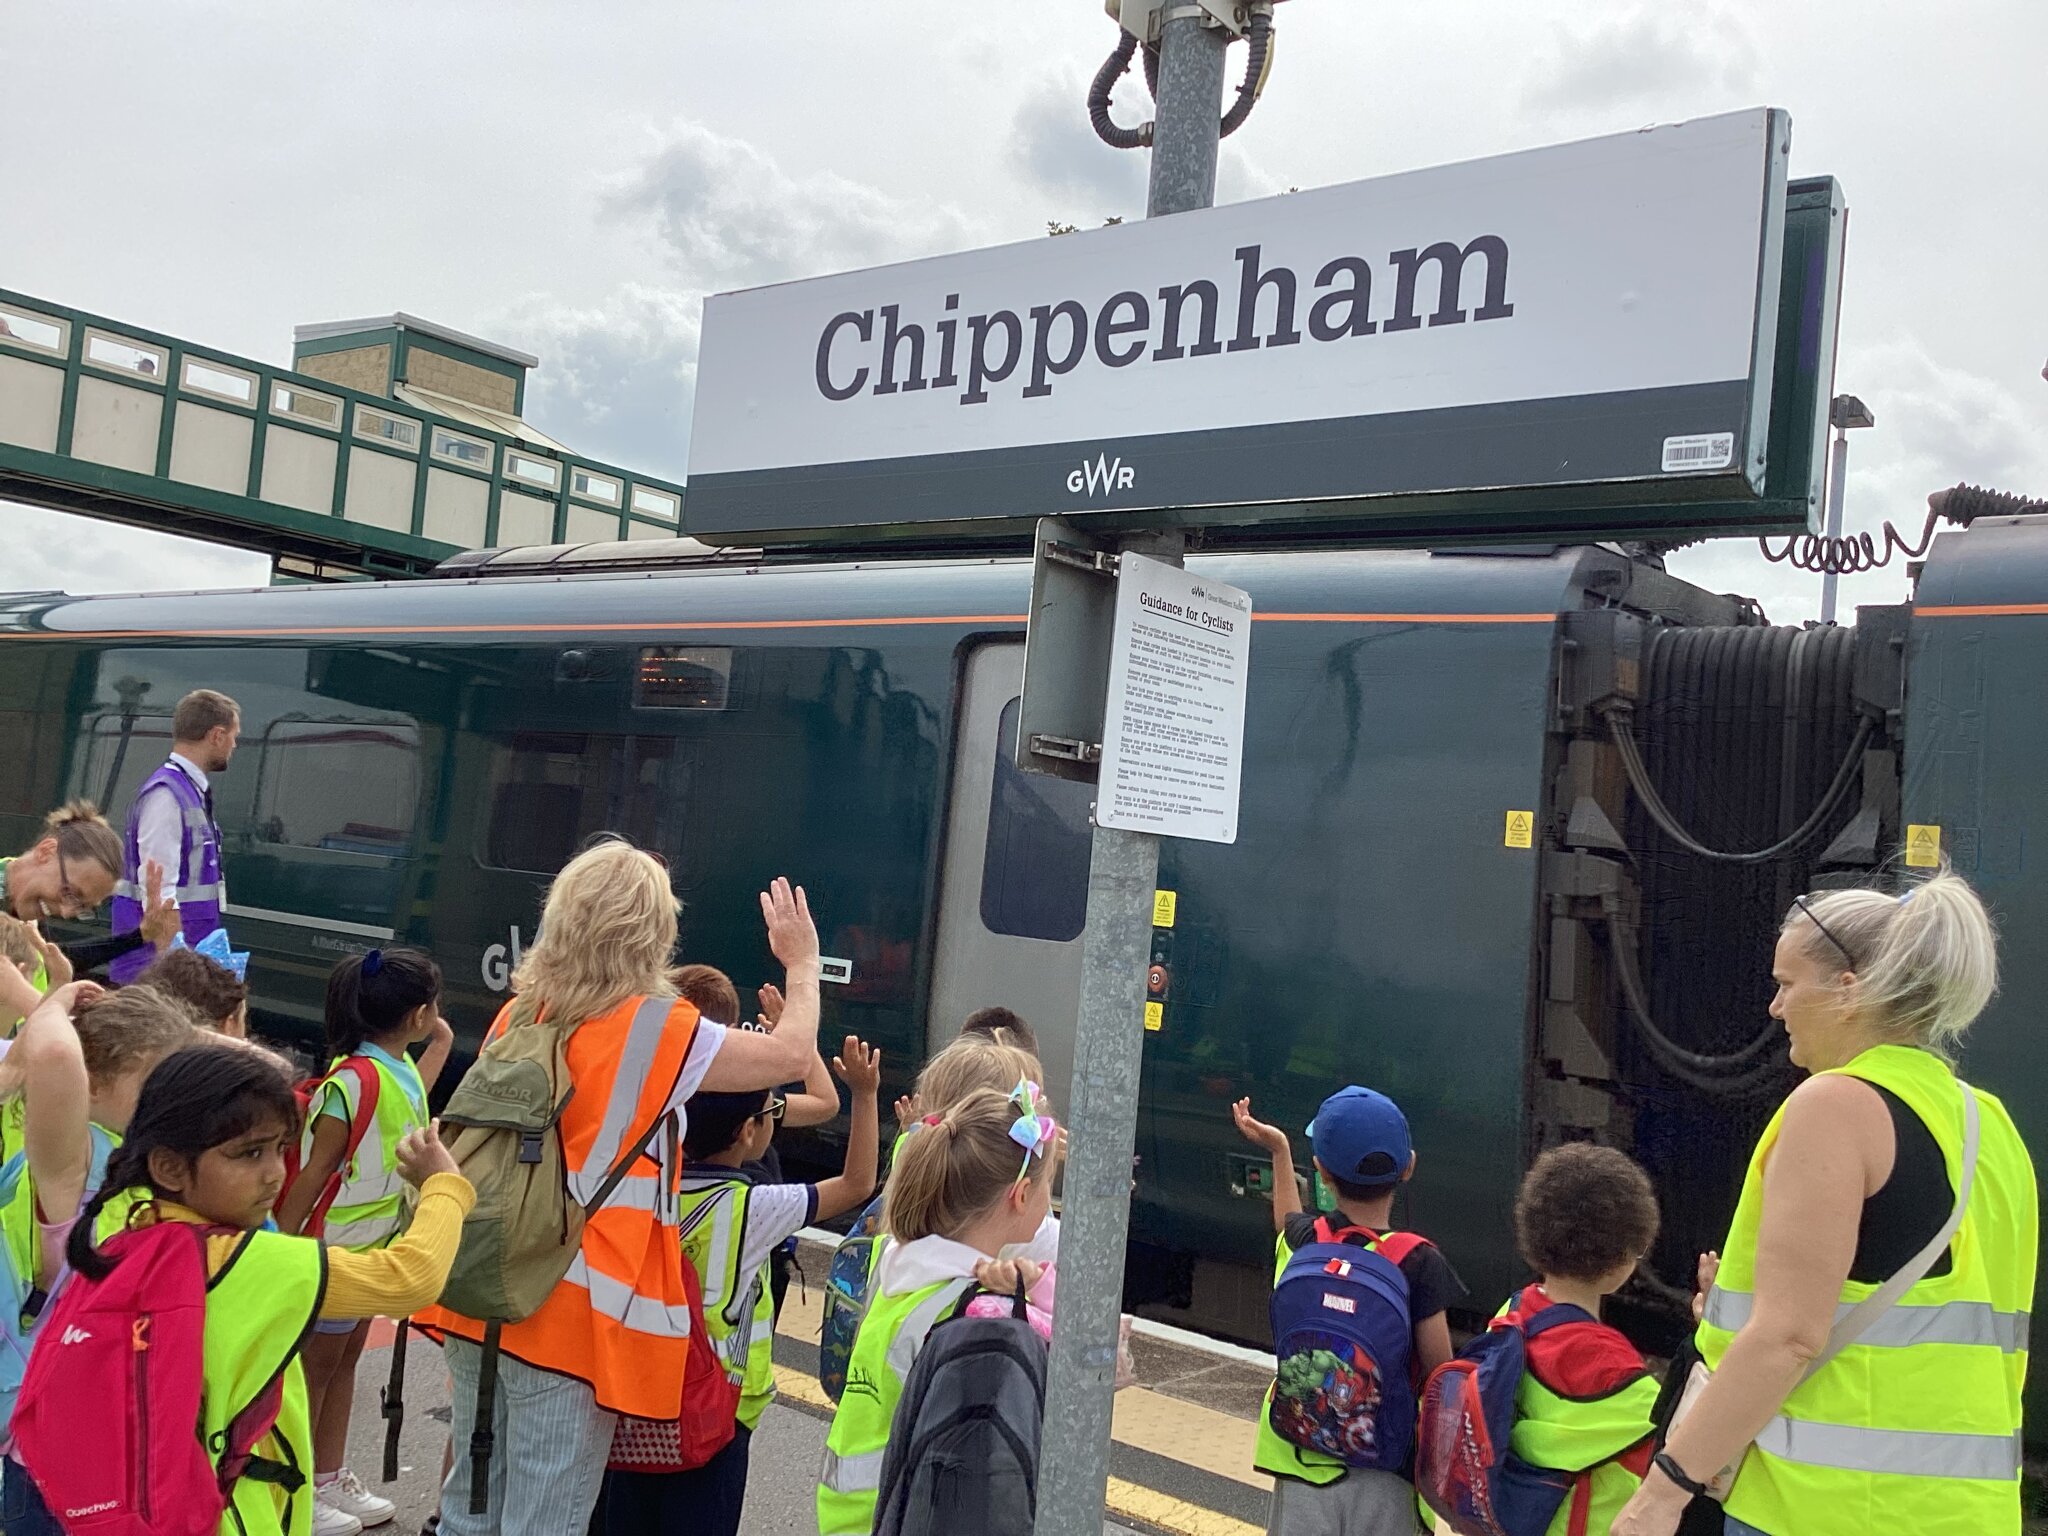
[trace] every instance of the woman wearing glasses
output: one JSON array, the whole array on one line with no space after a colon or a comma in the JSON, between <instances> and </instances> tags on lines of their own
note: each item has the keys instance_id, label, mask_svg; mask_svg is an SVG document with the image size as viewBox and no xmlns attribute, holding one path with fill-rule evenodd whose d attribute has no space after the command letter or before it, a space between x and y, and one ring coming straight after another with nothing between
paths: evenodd
<instances>
[{"instance_id":1,"label":"woman wearing glasses","mask_svg":"<svg viewBox=\"0 0 2048 1536\"><path fill-rule=\"evenodd\" d=\"M770 948L786 969L787 1006L771 1033L729 1031L677 997L666 973L677 940L678 905L662 862L622 841L609 839L571 859L549 887L538 937L511 980L516 996L493 1029L559 1028L571 1090L558 1124L570 1190L590 1200L617 1167L626 1175L586 1222L577 1260L535 1314L504 1326L488 1421L495 1446L484 1465L486 1513L472 1514L472 1434L480 1418L483 1324L436 1307L419 1320L442 1336L454 1383L452 1436L456 1455L441 1501L441 1536L553 1536L586 1530L606 1465L618 1414L662 1422L678 1419L688 1351L706 1345L691 1338L675 1183L688 1130L682 1105L696 1090L757 1093L803 1077L817 1046L820 947L803 891L780 879L760 899Z\"/></svg>"},{"instance_id":2,"label":"woman wearing glasses","mask_svg":"<svg viewBox=\"0 0 2048 1536\"><path fill-rule=\"evenodd\" d=\"M0 913L25 922L40 922L49 918L76 919L93 913L113 894L122 866L122 840L90 800L74 800L47 815L42 835L22 855L0 860ZM58 946L36 936L35 943L43 956L38 989L46 991L135 950L167 946L178 929L176 905L161 896L162 871L151 867L141 928L111 938Z\"/></svg>"},{"instance_id":3,"label":"woman wearing glasses","mask_svg":"<svg viewBox=\"0 0 2048 1536\"><path fill-rule=\"evenodd\" d=\"M1701 1367L1643 1486L1613 1525L1614 1536L1669 1536L1696 1494L1725 1495L1728 1536L1860 1536L1878 1530L2010 1536L2020 1532L2021 1396L2037 1251L2037 1191L2028 1153L2001 1103L1955 1077L1952 1057L1996 988L1995 934L1978 896L1962 879L1946 871L1902 893L1840 889L1797 899L1775 946L1772 1015L1786 1025L1793 1063L1811 1072L1768 1125L1754 1153L1722 1255L1702 1259Z\"/></svg>"}]
</instances>

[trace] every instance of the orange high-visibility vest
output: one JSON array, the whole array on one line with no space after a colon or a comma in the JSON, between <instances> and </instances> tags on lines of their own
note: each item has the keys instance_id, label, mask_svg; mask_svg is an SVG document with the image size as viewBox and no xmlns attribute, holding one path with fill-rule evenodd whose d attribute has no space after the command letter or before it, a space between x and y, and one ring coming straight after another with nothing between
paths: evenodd
<instances>
[{"instance_id":1,"label":"orange high-visibility vest","mask_svg":"<svg viewBox=\"0 0 2048 1536\"><path fill-rule=\"evenodd\" d=\"M501 1328L501 1349L528 1364L587 1381L602 1409L660 1421L679 1417L690 1329L677 1210L679 1163L666 1134L657 1136L604 1205L586 1221L580 1252L548 1298L532 1316ZM697 1010L685 1000L635 997L575 1028L564 1052L574 1090L559 1124L571 1198L589 1201L622 1155L663 1112L686 1064L698 1021ZM474 1341L482 1339L483 1324L436 1307L418 1316L420 1324Z\"/></svg>"}]
</instances>

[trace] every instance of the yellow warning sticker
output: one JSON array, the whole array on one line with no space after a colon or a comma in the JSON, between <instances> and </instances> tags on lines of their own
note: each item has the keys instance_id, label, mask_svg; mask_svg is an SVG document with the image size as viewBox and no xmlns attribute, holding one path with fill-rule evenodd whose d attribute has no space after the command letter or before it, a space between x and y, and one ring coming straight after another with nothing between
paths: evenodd
<instances>
[{"instance_id":1,"label":"yellow warning sticker","mask_svg":"<svg viewBox=\"0 0 2048 1536\"><path fill-rule=\"evenodd\" d=\"M1533 812L1524 810L1510 810L1506 815L1504 846L1509 848L1528 849L1533 848Z\"/></svg>"},{"instance_id":2,"label":"yellow warning sticker","mask_svg":"<svg viewBox=\"0 0 2048 1536\"><path fill-rule=\"evenodd\" d=\"M1168 890L1156 890L1153 913L1153 927L1169 929L1174 927L1177 911L1177 892Z\"/></svg>"},{"instance_id":3,"label":"yellow warning sticker","mask_svg":"<svg viewBox=\"0 0 2048 1536\"><path fill-rule=\"evenodd\" d=\"M1148 1001L1144 1006L1144 1029L1149 1032L1159 1032L1163 1027L1164 1004L1156 1001Z\"/></svg>"},{"instance_id":4,"label":"yellow warning sticker","mask_svg":"<svg viewBox=\"0 0 2048 1536\"><path fill-rule=\"evenodd\" d=\"M1906 830L1905 863L1911 868L1938 868L1941 860L1941 827L1934 825L1909 824Z\"/></svg>"}]
</instances>

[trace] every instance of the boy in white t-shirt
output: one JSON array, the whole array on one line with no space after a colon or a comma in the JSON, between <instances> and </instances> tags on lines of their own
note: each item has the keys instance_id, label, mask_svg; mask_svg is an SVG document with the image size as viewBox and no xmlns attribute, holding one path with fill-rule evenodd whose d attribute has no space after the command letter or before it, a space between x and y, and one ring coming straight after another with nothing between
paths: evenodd
<instances>
[{"instance_id":1,"label":"boy in white t-shirt","mask_svg":"<svg viewBox=\"0 0 2048 1536\"><path fill-rule=\"evenodd\" d=\"M772 1370L773 1310L767 1274L770 1254L800 1229L863 1205L877 1185L879 1052L849 1035L831 1068L851 1091L851 1124L843 1173L817 1184L756 1183L743 1167L766 1152L784 1111L780 1093L696 1093L686 1102L685 1169L680 1184L684 1250L701 1279L707 1339L742 1385L734 1441L702 1467L683 1473L608 1473L602 1507L609 1536L688 1530L695 1536L737 1536L744 1502L749 1441L774 1394Z\"/></svg>"}]
</instances>

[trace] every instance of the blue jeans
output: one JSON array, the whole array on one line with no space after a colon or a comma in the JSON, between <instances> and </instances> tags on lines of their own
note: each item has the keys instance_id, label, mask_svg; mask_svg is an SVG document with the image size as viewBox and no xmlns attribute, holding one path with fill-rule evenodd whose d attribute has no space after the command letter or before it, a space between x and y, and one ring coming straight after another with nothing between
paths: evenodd
<instances>
[{"instance_id":1,"label":"blue jeans","mask_svg":"<svg viewBox=\"0 0 2048 1536\"><path fill-rule=\"evenodd\" d=\"M0 1488L0 1531L6 1536L63 1536L62 1529L48 1509L34 1484L22 1466L8 1459L4 1465L4 1488Z\"/></svg>"},{"instance_id":2,"label":"blue jeans","mask_svg":"<svg viewBox=\"0 0 2048 1536\"><path fill-rule=\"evenodd\" d=\"M1724 1516L1725 1524L1725 1536L1768 1536L1770 1535L1731 1516Z\"/></svg>"}]
</instances>

